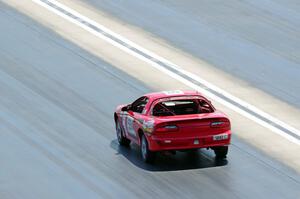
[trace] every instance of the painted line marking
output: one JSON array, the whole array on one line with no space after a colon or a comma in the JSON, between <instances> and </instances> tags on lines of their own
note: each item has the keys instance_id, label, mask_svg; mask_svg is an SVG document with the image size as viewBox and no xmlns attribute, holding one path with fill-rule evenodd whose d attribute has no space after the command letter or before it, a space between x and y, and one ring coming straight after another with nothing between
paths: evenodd
<instances>
[{"instance_id":1,"label":"painted line marking","mask_svg":"<svg viewBox=\"0 0 300 199\"><path fill-rule=\"evenodd\" d=\"M114 32L72 9L62 4L55 0L31 0L34 2L54 13L86 30L96 36L102 39L135 57L148 63L153 67L192 88L200 92L214 100L224 105L238 113L244 116L278 134L292 142L300 145L300 131L250 104L234 96L197 76L189 72L184 70L180 67L161 57L152 52L147 50L131 41Z\"/></svg>"}]
</instances>

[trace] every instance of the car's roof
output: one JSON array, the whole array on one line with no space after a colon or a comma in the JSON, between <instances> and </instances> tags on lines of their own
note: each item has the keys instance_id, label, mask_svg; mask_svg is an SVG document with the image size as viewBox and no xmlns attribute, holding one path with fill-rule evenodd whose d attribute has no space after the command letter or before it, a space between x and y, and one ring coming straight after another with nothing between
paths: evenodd
<instances>
[{"instance_id":1,"label":"car's roof","mask_svg":"<svg viewBox=\"0 0 300 199\"><path fill-rule=\"evenodd\" d=\"M196 91L188 90L184 91L180 90L173 90L169 91L165 91L149 93L145 95L143 95L153 100L163 98L177 97L188 96L203 96L200 92Z\"/></svg>"}]
</instances>

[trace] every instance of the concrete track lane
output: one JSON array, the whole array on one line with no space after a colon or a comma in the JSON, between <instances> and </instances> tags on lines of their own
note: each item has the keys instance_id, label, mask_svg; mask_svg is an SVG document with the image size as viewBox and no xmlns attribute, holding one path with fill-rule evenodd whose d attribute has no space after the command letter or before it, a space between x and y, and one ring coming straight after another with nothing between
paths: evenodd
<instances>
[{"instance_id":1,"label":"concrete track lane","mask_svg":"<svg viewBox=\"0 0 300 199\"><path fill-rule=\"evenodd\" d=\"M89 4L99 10L104 11L125 22L141 28L155 35L205 61L220 69L246 81L252 85L270 94L299 108L300 106L300 87L299 78L300 70L299 66L300 62L300 55L299 51L300 41L300 21L299 2L294 0L290 1L252 0L238 1L240 0L230 0L226 1L218 0L188 0L184 1L176 0L155 0L147 3L139 0L116 1L106 0L79 0Z\"/></svg>"},{"instance_id":2,"label":"concrete track lane","mask_svg":"<svg viewBox=\"0 0 300 199\"><path fill-rule=\"evenodd\" d=\"M147 86L73 44L23 15L0 3L1 42L0 51L0 154L1 163L0 180L0 198L142 198L263 198L298 198L300 194L299 175L278 162L268 157L235 137L228 160L219 162L215 161L211 151L203 151L193 154L180 153L176 156L159 156L157 165L151 166L142 163L136 145L129 149L120 147L116 144L112 114L116 104L129 102L140 95L151 90Z\"/></svg>"}]
</instances>

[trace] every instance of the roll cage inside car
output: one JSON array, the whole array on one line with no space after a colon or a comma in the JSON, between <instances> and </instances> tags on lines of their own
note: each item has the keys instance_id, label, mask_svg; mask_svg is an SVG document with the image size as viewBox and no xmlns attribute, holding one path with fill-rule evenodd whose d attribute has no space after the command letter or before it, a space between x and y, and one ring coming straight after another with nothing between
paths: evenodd
<instances>
[{"instance_id":1,"label":"roll cage inside car","mask_svg":"<svg viewBox=\"0 0 300 199\"><path fill-rule=\"evenodd\" d=\"M208 100L202 97L198 96L184 96L180 97L162 98L156 100L152 102L150 109L149 114L153 116L167 116L195 114L208 113L210 113L215 111L215 109Z\"/></svg>"},{"instance_id":2,"label":"roll cage inside car","mask_svg":"<svg viewBox=\"0 0 300 199\"><path fill-rule=\"evenodd\" d=\"M190 113L187 111L184 113L189 114L206 113L215 111L215 109L209 100L201 96L184 96L166 97L155 99L152 101L146 96L142 96L136 100L131 104L127 105L127 110L130 110L134 112L146 115L157 116L165 116L178 115L178 110L177 113L176 113L167 106L168 101L170 106L170 103L174 103L174 105L181 104L181 105L185 104L189 104L189 102L197 101L197 104L202 107L203 107L209 110L205 111L197 111L199 112L191 111ZM155 113L155 110L154 110L156 106L158 106L165 110L165 112L169 112L169 114L162 114L160 115ZM189 107L190 109L193 107Z\"/></svg>"}]
</instances>

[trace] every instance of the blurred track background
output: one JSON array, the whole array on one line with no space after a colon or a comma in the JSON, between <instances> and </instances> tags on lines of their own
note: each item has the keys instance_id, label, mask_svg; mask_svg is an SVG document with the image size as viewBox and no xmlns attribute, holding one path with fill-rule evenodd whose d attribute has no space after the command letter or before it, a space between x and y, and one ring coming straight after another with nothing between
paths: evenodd
<instances>
[{"instance_id":1,"label":"blurred track background","mask_svg":"<svg viewBox=\"0 0 300 199\"><path fill-rule=\"evenodd\" d=\"M147 165L142 162L138 148L132 144L130 149L118 146L116 139L113 120L113 111L118 104L128 103L147 92L177 88L187 89L187 87L164 75L146 68L142 62L130 57L71 24L29 1L1 1L0 6L0 156L1 163L0 176L0 198L177 198L286 198L295 199L300 197L299 154L299 147L264 128L217 104L223 110L227 111L232 118L235 132L227 161L216 161L212 152L204 150L191 154L179 153L175 156L159 156L155 165ZM93 8L93 12L104 12L113 19L148 32L152 42L157 38L192 56L202 60L227 73L257 89L267 93L277 103L287 103L294 112L283 113L285 121L299 121L298 109L300 105L300 30L300 4L296 1L168 1L101 1L87 0L73 3L85 9ZM259 100L261 96L254 93L247 94Z\"/></svg>"}]
</instances>

